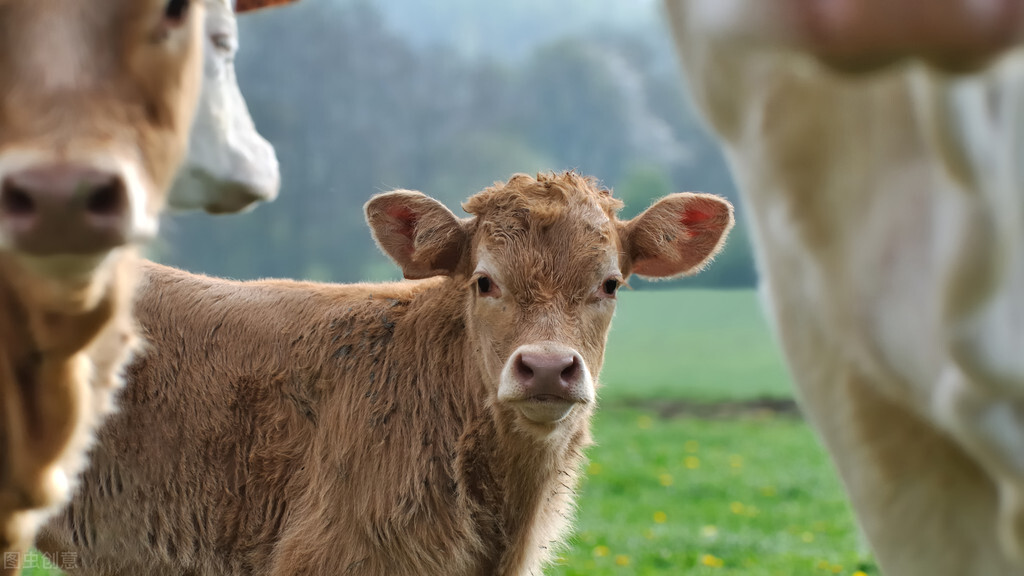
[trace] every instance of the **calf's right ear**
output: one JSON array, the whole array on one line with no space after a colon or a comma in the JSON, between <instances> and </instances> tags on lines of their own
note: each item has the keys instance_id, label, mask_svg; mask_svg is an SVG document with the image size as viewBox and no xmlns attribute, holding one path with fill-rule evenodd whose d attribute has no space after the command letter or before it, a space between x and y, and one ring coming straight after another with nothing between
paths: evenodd
<instances>
[{"instance_id":1,"label":"calf's right ear","mask_svg":"<svg viewBox=\"0 0 1024 576\"><path fill-rule=\"evenodd\" d=\"M464 222L438 201L416 191L398 190L374 196L365 206L365 214L373 236L379 247L401 267L405 279L415 279L454 274L468 248L469 239Z\"/></svg>"},{"instance_id":2,"label":"calf's right ear","mask_svg":"<svg viewBox=\"0 0 1024 576\"><path fill-rule=\"evenodd\" d=\"M680 193L670 195L660 200L640 215L624 224L623 244L632 266L631 272L650 278L669 278L699 272L721 249L734 222L732 205L725 199L714 195L689 193Z\"/></svg>"}]
</instances>

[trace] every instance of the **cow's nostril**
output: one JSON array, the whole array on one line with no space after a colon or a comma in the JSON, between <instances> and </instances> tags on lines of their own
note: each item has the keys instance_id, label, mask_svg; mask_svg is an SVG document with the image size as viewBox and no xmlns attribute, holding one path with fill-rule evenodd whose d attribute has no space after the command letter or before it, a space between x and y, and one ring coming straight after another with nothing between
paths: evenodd
<instances>
[{"instance_id":1,"label":"cow's nostril","mask_svg":"<svg viewBox=\"0 0 1024 576\"><path fill-rule=\"evenodd\" d=\"M13 216L27 216L33 214L36 208L31 196L25 191L10 183L6 183L0 193L0 208L7 214Z\"/></svg>"},{"instance_id":2,"label":"cow's nostril","mask_svg":"<svg viewBox=\"0 0 1024 576\"><path fill-rule=\"evenodd\" d=\"M108 183L97 187L92 190L86 200L86 209L89 214L100 216L118 216L124 212L126 204L126 195L123 187L119 179L115 179Z\"/></svg>"},{"instance_id":3,"label":"cow's nostril","mask_svg":"<svg viewBox=\"0 0 1024 576\"><path fill-rule=\"evenodd\" d=\"M570 382L575 379L579 372L579 364L578 359L574 356L571 362L567 367L562 370L561 374L561 378L565 381Z\"/></svg>"}]
</instances>

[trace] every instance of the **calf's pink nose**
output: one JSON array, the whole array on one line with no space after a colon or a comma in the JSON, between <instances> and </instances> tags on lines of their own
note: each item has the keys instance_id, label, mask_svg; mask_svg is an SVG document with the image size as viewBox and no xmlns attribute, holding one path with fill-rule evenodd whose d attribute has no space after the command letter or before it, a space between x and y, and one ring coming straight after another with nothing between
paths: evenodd
<instances>
[{"instance_id":1,"label":"calf's pink nose","mask_svg":"<svg viewBox=\"0 0 1024 576\"><path fill-rule=\"evenodd\" d=\"M128 239L131 215L128 194L123 180L119 175L86 167L62 164L38 167L7 175L0 184L0 230L9 239L13 249L33 255L86 254L101 252L126 243Z\"/></svg>"},{"instance_id":2,"label":"calf's pink nose","mask_svg":"<svg viewBox=\"0 0 1024 576\"><path fill-rule=\"evenodd\" d=\"M574 354L561 352L557 353L551 353L532 351L523 351L516 357L514 367L514 376L518 381L527 396L537 398L551 397L569 400L570 390L579 384L583 377L580 362Z\"/></svg>"}]
</instances>

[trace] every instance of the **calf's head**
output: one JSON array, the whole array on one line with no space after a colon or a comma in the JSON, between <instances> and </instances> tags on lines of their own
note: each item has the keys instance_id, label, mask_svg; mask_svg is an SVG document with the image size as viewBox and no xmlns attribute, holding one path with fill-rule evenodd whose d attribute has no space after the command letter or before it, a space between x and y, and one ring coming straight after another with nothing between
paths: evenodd
<instances>
[{"instance_id":1,"label":"calf's head","mask_svg":"<svg viewBox=\"0 0 1024 576\"><path fill-rule=\"evenodd\" d=\"M590 179L571 173L557 175L517 176L471 197L463 206L473 217L461 220L436 201L417 192L397 191L375 197L366 206L367 217L378 245L400 265L407 279L443 275L452 277L466 305L466 334L478 357L482 376L495 406L529 429L549 430L575 413L586 413L595 400L595 378L602 366L606 339L614 310L617 291L632 273L657 279L695 273L721 248L733 221L731 204L716 196L701 194L676 194L663 198L638 217L621 222L616 215L621 203Z\"/></svg>"},{"instance_id":2,"label":"calf's head","mask_svg":"<svg viewBox=\"0 0 1024 576\"><path fill-rule=\"evenodd\" d=\"M199 90L203 4L202 0L90 0L82 3L63 0L0 0L0 274L6 278L32 279L24 297L42 299L48 308L83 310L96 305L99 290L95 284L109 281L96 271L111 266L109 257L122 247L152 237L157 228L157 216L184 152Z\"/></svg>"}]
</instances>

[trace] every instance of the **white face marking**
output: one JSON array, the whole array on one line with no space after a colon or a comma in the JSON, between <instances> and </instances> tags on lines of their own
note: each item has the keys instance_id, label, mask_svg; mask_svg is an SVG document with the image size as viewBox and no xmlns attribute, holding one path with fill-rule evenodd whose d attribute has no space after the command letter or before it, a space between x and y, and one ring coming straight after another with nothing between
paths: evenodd
<instances>
[{"instance_id":1,"label":"white face marking","mask_svg":"<svg viewBox=\"0 0 1024 576\"><path fill-rule=\"evenodd\" d=\"M1002 13L1002 9L1006 3L1006 0L967 0L966 5L979 22L994 22L996 18L1000 17Z\"/></svg>"},{"instance_id":2,"label":"white face marking","mask_svg":"<svg viewBox=\"0 0 1024 576\"><path fill-rule=\"evenodd\" d=\"M477 265L474 271L474 274L481 274L485 273L491 277L497 282L499 282L500 271L494 263L494 259L487 249L481 245L477 251Z\"/></svg>"},{"instance_id":3,"label":"white face marking","mask_svg":"<svg viewBox=\"0 0 1024 576\"><path fill-rule=\"evenodd\" d=\"M793 34L784 18L782 11L772 2L765 0L693 0L687 3L688 12L687 17L689 27L702 34L713 35L746 36L774 40L782 40L790 38Z\"/></svg>"},{"instance_id":4,"label":"white face marking","mask_svg":"<svg viewBox=\"0 0 1024 576\"><path fill-rule=\"evenodd\" d=\"M187 157L169 195L169 207L180 209L199 209L216 206L223 211L236 211L258 201L271 201L277 196L280 185L279 163L272 145L258 133L237 82L233 59L238 48L236 19L227 0L210 0L205 23L204 66L203 84L190 139Z\"/></svg>"}]
</instances>

